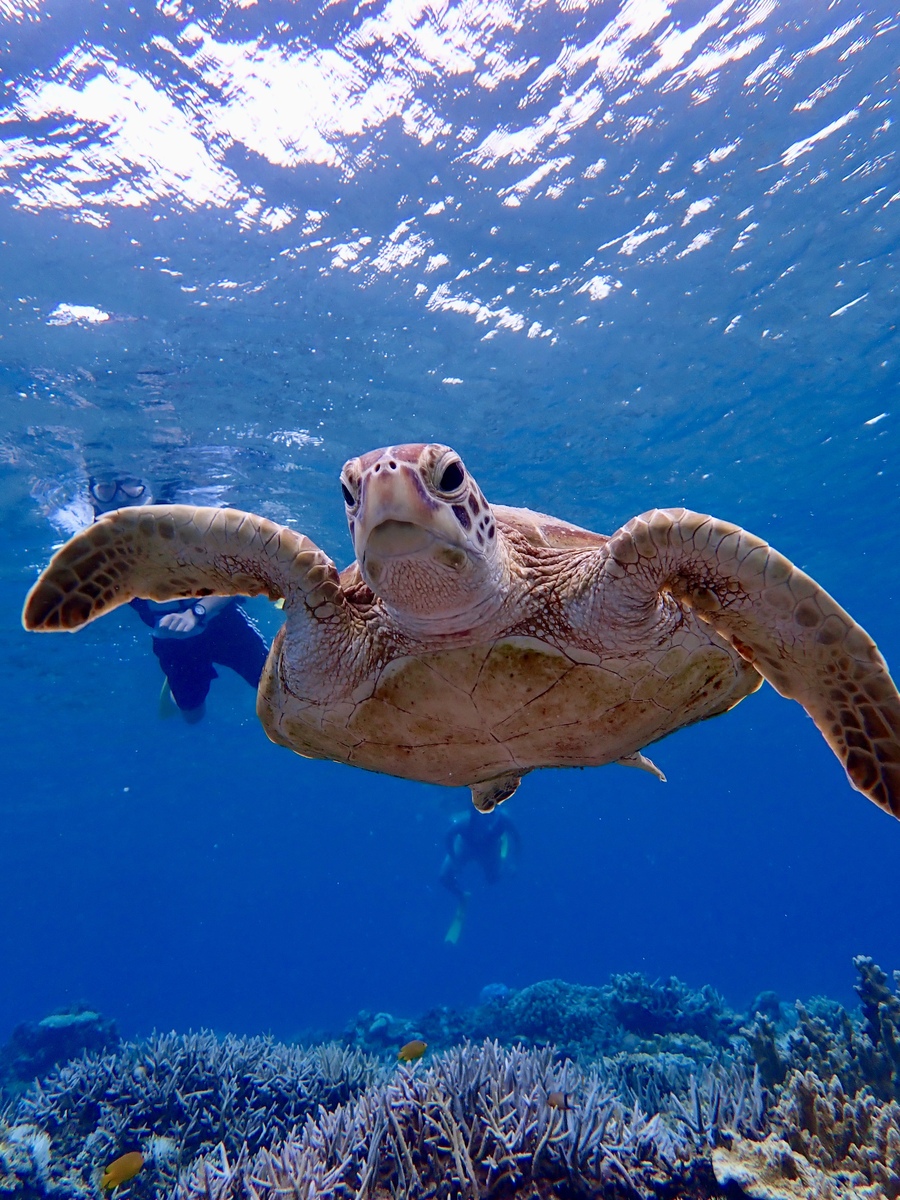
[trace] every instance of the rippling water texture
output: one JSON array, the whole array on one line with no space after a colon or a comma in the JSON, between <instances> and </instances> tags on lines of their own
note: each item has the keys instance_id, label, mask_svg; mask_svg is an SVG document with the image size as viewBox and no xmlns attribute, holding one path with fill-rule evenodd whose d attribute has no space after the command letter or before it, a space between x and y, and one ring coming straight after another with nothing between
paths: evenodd
<instances>
[{"instance_id":1,"label":"rippling water texture","mask_svg":"<svg viewBox=\"0 0 900 1200\"><path fill-rule=\"evenodd\" d=\"M745 524L809 570L867 626L896 667L898 374L896 249L900 217L896 103L900 32L892 4L787 0L693 0L304 3L85 3L0 0L0 189L3 572L4 788L0 797L0 1026L84 997L130 1028L192 1024L291 1033L308 1024L337 1027L359 1007L414 1013L427 1004L469 1002L488 981L519 985L552 975L593 983L626 968L711 983L744 1004L762 987L850 996L852 952L900 967L897 925L899 826L855 794L802 710L765 689L729 717L679 735L655 749L669 784L615 768L531 776L508 808L526 844L519 875L475 896L466 933L454 951L441 943L451 903L435 884L448 812L466 797L294 758L264 741L244 685L223 678L201 727L157 719L158 670L133 614L116 614L72 638L29 638L17 628L22 594L63 534L92 470L135 470L166 497L246 507L304 530L342 563L351 557L336 474L345 458L392 441L441 440L456 446L492 501L528 505L608 533L648 506L682 504ZM270 634L278 615L258 601L253 610Z\"/></svg>"}]
</instances>

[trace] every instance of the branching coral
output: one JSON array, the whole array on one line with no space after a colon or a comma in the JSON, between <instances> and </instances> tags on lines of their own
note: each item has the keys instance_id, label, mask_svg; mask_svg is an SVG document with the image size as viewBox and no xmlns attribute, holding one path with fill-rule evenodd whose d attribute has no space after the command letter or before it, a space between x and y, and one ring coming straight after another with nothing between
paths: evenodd
<instances>
[{"instance_id":1,"label":"branching coral","mask_svg":"<svg viewBox=\"0 0 900 1200\"><path fill-rule=\"evenodd\" d=\"M751 1200L884 1200L882 1193L874 1186L857 1185L845 1177L827 1173L817 1168L780 1138L770 1136L760 1143L736 1138L730 1147L715 1148L711 1156L716 1179L730 1197L745 1197Z\"/></svg>"},{"instance_id":2,"label":"branching coral","mask_svg":"<svg viewBox=\"0 0 900 1200\"><path fill-rule=\"evenodd\" d=\"M855 986L861 1001L866 1039L858 1050L864 1076L867 1082L881 1098L900 1100L900 972L893 973L897 992L892 993L888 987L886 974L869 957L859 956L853 960L860 974L860 982Z\"/></svg>"},{"instance_id":3,"label":"branching coral","mask_svg":"<svg viewBox=\"0 0 900 1200\"><path fill-rule=\"evenodd\" d=\"M378 1076L378 1064L367 1055L331 1044L307 1049L284 1045L267 1038L217 1038L209 1032L185 1036L156 1035L144 1043L124 1044L116 1054L82 1057L58 1069L23 1095L11 1111L17 1124L52 1136L49 1190L72 1197L87 1193L98 1167L124 1151L141 1148L150 1164L133 1185L133 1195L149 1194L159 1185L172 1185L180 1165L221 1142L233 1154L246 1144L252 1150L283 1139L321 1105L331 1107L351 1099Z\"/></svg>"},{"instance_id":4,"label":"branching coral","mask_svg":"<svg viewBox=\"0 0 900 1200\"><path fill-rule=\"evenodd\" d=\"M864 1089L854 1097L847 1096L838 1078L823 1080L812 1073L795 1071L791 1074L771 1116L772 1126L793 1149L819 1169L846 1179L854 1185L877 1184L877 1195L885 1200L896 1200L900 1195L900 1105L895 1101L879 1102L869 1089Z\"/></svg>"},{"instance_id":5,"label":"branching coral","mask_svg":"<svg viewBox=\"0 0 900 1200\"><path fill-rule=\"evenodd\" d=\"M649 1114L613 1095L599 1070L579 1071L570 1061L558 1066L549 1050L501 1049L497 1043L459 1047L437 1058L426 1071L399 1069L391 1080L371 1087L352 1103L307 1121L302 1132L274 1149L231 1157L223 1147L195 1166L176 1192L176 1200L274 1200L285 1195L305 1200L326 1195L353 1195L362 1200L381 1196L491 1198L514 1194L530 1195L552 1186L570 1195L697 1195L692 1184L711 1174L705 1148L726 1129L750 1131L761 1118L750 1081L744 1076L708 1073L681 1107Z\"/></svg>"},{"instance_id":6,"label":"branching coral","mask_svg":"<svg viewBox=\"0 0 900 1200\"><path fill-rule=\"evenodd\" d=\"M782 1084L790 1071L811 1072L824 1081L837 1077L846 1093L852 1097L866 1087L881 1101L900 1100L900 996L888 988L886 975L870 958L859 956L853 960L861 977L856 989L861 999L862 1021L855 1019L835 1002L819 998L807 1004L796 1003L796 1025L780 1037L770 1019L758 1013L753 1022L741 1030L766 1086L776 1088ZM894 976L900 987L900 972Z\"/></svg>"},{"instance_id":7,"label":"branching coral","mask_svg":"<svg viewBox=\"0 0 900 1200\"><path fill-rule=\"evenodd\" d=\"M831 1200L899 1200L900 1191L900 997L889 989L886 975L868 958L860 956L853 961L860 974L861 1019L852 1018L841 1006L825 999L796 1005L797 1025L779 1040L772 1021L758 1013L754 1023L742 1031L759 1066L762 1080L774 1095L769 1115L771 1134L759 1145L740 1140L713 1155L718 1181L738 1184L749 1197L822 1197Z\"/></svg>"}]
</instances>

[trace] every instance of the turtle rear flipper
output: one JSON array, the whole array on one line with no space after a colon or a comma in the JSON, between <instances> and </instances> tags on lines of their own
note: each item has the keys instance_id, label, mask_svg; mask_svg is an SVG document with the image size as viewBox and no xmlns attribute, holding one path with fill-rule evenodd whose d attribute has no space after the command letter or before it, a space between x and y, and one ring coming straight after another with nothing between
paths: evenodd
<instances>
[{"instance_id":1,"label":"turtle rear flipper","mask_svg":"<svg viewBox=\"0 0 900 1200\"><path fill-rule=\"evenodd\" d=\"M521 782L521 773L509 773L484 782L472 784L470 787L473 805L479 812L488 813L494 810L497 806L510 798L518 788Z\"/></svg>"},{"instance_id":2,"label":"turtle rear flipper","mask_svg":"<svg viewBox=\"0 0 900 1200\"><path fill-rule=\"evenodd\" d=\"M693 609L782 695L801 702L845 768L851 784L885 810L900 818L900 697L874 641L822 587L759 538L728 522L682 509L654 510L635 518L611 538L603 555L594 603L606 620L634 629L636 623L659 621L666 594Z\"/></svg>"},{"instance_id":3,"label":"turtle rear flipper","mask_svg":"<svg viewBox=\"0 0 900 1200\"><path fill-rule=\"evenodd\" d=\"M136 597L159 601L206 595L265 595L272 599L302 600L311 608L336 600L341 588L333 562L305 536L261 517L235 510L175 505L124 508L107 514L60 549L29 592L22 616L24 628L35 631L72 631Z\"/></svg>"}]
</instances>

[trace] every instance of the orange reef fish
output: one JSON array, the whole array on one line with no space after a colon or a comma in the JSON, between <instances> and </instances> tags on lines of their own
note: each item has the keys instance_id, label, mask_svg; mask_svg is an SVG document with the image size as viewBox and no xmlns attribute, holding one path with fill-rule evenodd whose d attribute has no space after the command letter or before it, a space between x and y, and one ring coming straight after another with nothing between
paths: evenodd
<instances>
[{"instance_id":1,"label":"orange reef fish","mask_svg":"<svg viewBox=\"0 0 900 1200\"><path fill-rule=\"evenodd\" d=\"M138 1151L133 1151L122 1154L106 1167L101 1180L101 1187L108 1189L113 1189L125 1182L135 1177L144 1165L144 1156Z\"/></svg>"},{"instance_id":2,"label":"orange reef fish","mask_svg":"<svg viewBox=\"0 0 900 1200\"><path fill-rule=\"evenodd\" d=\"M420 1040L412 1040L401 1047L398 1053L398 1061L405 1062L412 1062L421 1059L427 1049L427 1043Z\"/></svg>"}]
</instances>

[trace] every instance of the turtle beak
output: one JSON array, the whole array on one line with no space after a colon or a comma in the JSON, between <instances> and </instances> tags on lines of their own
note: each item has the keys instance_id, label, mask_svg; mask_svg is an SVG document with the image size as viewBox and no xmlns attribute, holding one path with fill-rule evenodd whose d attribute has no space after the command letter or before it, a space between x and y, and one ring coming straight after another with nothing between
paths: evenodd
<instances>
[{"instance_id":1,"label":"turtle beak","mask_svg":"<svg viewBox=\"0 0 900 1200\"><path fill-rule=\"evenodd\" d=\"M360 504L354 523L354 541L357 557L364 574L374 579L378 577L385 562L394 559L427 557L436 559L451 567L461 570L467 561L466 544L459 525L446 505L435 499L429 494L415 466L385 455L369 468L360 482Z\"/></svg>"}]
</instances>

